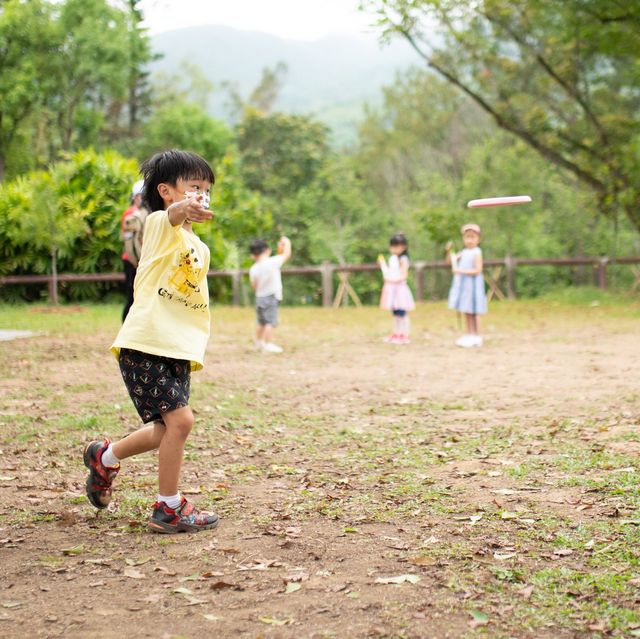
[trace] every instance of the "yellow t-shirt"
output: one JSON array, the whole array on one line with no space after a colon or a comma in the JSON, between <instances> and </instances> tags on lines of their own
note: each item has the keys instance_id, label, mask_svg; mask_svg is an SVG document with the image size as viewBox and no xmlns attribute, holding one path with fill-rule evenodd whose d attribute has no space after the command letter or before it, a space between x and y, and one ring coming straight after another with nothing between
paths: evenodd
<instances>
[{"instance_id":1,"label":"yellow t-shirt","mask_svg":"<svg viewBox=\"0 0 640 639\"><path fill-rule=\"evenodd\" d=\"M181 225L172 226L166 211L157 211L148 216L145 223L144 239L134 284L134 302L111 348L117 358L122 347L151 354L191 361L191 370L201 370L210 331L209 297L207 281L210 257L209 248L195 235L185 230Z\"/></svg>"}]
</instances>

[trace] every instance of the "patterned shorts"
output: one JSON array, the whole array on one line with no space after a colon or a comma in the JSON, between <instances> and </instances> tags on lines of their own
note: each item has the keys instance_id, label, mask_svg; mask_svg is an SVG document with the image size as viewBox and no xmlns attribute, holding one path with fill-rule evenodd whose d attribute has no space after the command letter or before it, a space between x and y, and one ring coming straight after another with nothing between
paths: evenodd
<instances>
[{"instance_id":1,"label":"patterned shorts","mask_svg":"<svg viewBox=\"0 0 640 639\"><path fill-rule=\"evenodd\" d=\"M188 405L190 389L190 362L185 360L179 360L123 348L120 352L119 363L123 379L130 396L143 422L163 421L163 414Z\"/></svg>"}]
</instances>

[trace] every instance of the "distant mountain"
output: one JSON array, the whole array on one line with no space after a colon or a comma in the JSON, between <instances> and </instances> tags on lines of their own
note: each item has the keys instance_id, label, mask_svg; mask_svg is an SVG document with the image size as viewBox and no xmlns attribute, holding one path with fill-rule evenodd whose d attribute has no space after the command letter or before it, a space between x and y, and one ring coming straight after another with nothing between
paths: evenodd
<instances>
[{"instance_id":1,"label":"distant mountain","mask_svg":"<svg viewBox=\"0 0 640 639\"><path fill-rule=\"evenodd\" d=\"M224 120L229 115L224 107L227 95L220 86L225 81L235 83L244 97L257 85L264 67L272 68L279 62L284 62L288 68L281 93L276 104L277 109L287 112L311 114L330 126L338 143L348 142L354 138L358 120L362 117L364 103L380 101L381 87L392 82L397 72L419 62L418 58L406 43L398 41L388 46L380 46L374 38L338 36L327 37L311 42L282 39L268 34L239 30L228 27L211 25L185 28L152 36L152 44L154 51L163 55L162 59L153 63L153 71L179 72L184 60L197 64L216 87L211 102L211 114Z\"/></svg>"}]
</instances>

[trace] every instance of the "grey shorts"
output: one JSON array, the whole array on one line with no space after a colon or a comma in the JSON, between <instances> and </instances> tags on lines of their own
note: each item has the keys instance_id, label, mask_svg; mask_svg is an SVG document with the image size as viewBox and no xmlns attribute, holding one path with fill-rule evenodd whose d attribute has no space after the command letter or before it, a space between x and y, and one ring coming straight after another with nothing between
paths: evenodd
<instances>
[{"instance_id":1,"label":"grey shorts","mask_svg":"<svg viewBox=\"0 0 640 639\"><path fill-rule=\"evenodd\" d=\"M274 294L262 297L256 297L256 307L257 321L259 325L264 326L266 325L277 326L278 322L278 312L279 302Z\"/></svg>"}]
</instances>

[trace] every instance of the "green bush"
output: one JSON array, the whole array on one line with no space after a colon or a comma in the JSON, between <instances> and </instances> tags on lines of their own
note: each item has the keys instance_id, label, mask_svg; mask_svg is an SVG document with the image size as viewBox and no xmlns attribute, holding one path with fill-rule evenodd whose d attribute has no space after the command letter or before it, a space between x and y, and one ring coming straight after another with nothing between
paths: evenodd
<instances>
[{"instance_id":1,"label":"green bush","mask_svg":"<svg viewBox=\"0 0 640 639\"><path fill-rule=\"evenodd\" d=\"M0 275L52 274L54 252L57 260L57 271L82 274L122 271L120 227L121 216L129 201L131 186L138 177L137 161L123 157L114 151L99 152L89 149L74 154L52 166L49 171L32 172L0 186ZM217 181L212 194L213 222L199 226L197 232L211 249L211 269L237 268L249 261L247 247L250 239L271 231L273 220L259 195L247 189L240 179L237 157L231 148L216 166ZM117 283L75 283L68 285L61 283L59 291L63 300L102 300L122 287ZM45 286L7 286L0 289L0 299L11 300L22 299L33 300L46 293ZM212 282L212 297L219 301L229 301L231 294L229 283L223 279Z\"/></svg>"},{"instance_id":2,"label":"green bush","mask_svg":"<svg viewBox=\"0 0 640 639\"><path fill-rule=\"evenodd\" d=\"M137 177L137 163L111 151L98 153L90 149L78 152L52 166L49 172L39 171L30 173L0 186L0 274L40 274L52 272L52 254L56 255L58 272L88 273L121 271L120 219L129 197L131 186ZM81 284L70 287L68 293L63 290L63 296L78 299L95 299L118 285ZM10 299L20 295L32 300L34 293L33 288L5 287L0 293L3 298Z\"/></svg>"}]
</instances>

